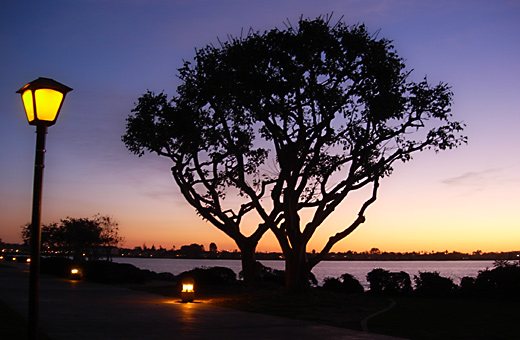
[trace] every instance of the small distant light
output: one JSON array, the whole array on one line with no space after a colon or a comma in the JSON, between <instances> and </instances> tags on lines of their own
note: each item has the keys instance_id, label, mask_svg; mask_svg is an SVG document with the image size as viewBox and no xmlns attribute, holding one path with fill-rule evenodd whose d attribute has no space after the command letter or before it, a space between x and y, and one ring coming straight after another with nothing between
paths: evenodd
<instances>
[{"instance_id":1,"label":"small distant light","mask_svg":"<svg viewBox=\"0 0 520 340\"><path fill-rule=\"evenodd\" d=\"M72 269L71 272L73 274L78 274L79 272L79 270L77 269Z\"/></svg>"},{"instance_id":2,"label":"small distant light","mask_svg":"<svg viewBox=\"0 0 520 340\"><path fill-rule=\"evenodd\" d=\"M29 259L28 257L26 260L27 263L30 263L31 261L30 257Z\"/></svg>"},{"instance_id":3,"label":"small distant light","mask_svg":"<svg viewBox=\"0 0 520 340\"><path fill-rule=\"evenodd\" d=\"M0 260L3 260L5 258L2 256L0 256Z\"/></svg>"}]
</instances>

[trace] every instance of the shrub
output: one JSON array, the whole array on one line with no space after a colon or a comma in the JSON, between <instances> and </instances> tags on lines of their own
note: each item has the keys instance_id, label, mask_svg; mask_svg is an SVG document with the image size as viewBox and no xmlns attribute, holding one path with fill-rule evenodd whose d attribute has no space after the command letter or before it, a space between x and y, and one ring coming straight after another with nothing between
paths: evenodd
<instances>
[{"instance_id":1,"label":"shrub","mask_svg":"<svg viewBox=\"0 0 520 340\"><path fill-rule=\"evenodd\" d=\"M260 262L257 261L255 264L255 277L256 283L268 283L283 286L285 285L285 271L283 270L274 269L270 267L265 266ZM318 284L317 280L314 274L311 272L309 275L309 284L314 285ZM238 277L243 278L243 274L241 270Z\"/></svg>"},{"instance_id":2,"label":"shrub","mask_svg":"<svg viewBox=\"0 0 520 340\"><path fill-rule=\"evenodd\" d=\"M381 268L375 268L366 275L366 278L370 285L370 292L377 294L383 294L384 288L388 285L389 277L390 279L389 271Z\"/></svg>"},{"instance_id":3,"label":"shrub","mask_svg":"<svg viewBox=\"0 0 520 340\"><path fill-rule=\"evenodd\" d=\"M196 268L182 273L177 276L179 287L182 283L183 279L189 278L195 281L196 287L203 288L209 287L213 286L232 285L236 284L236 275L234 271L229 268L225 267L211 267L209 268Z\"/></svg>"},{"instance_id":4,"label":"shrub","mask_svg":"<svg viewBox=\"0 0 520 340\"><path fill-rule=\"evenodd\" d=\"M414 279L416 286L415 291L417 295L429 297L444 297L452 295L456 291L457 285L454 284L452 278L443 277L437 272L420 272L419 276L415 276Z\"/></svg>"},{"instance_id":5,"label":"shrub","mask_svg":"<svg viewBox=\"0 0 520 340\"><path fill-rule=\"evenodd\" d=\"M324 280L323 289L328 291L339 292L347 294L360 294L364 292L363 288L357 279L350 274L346 273L339 278L327 277Z\"/></svg>"},{"instance_id":6,"label":"shrub","mask_svg":"<svg viewBox=\"0 0 520 340\"><path fill-rule=\"evenodd\" d=\"M505 262L500 264L495 268L491 270L485 269L487 270L480 271L475 281L475 291L477 295L512 298L519 299L518 292L520 285L520 267L518 264Z\"/></svg>"},{"instance_id":7,"label":"shrub","mask_svg":"<svg viewBox=\"0 0 520 340\"><path fill-rule=\"evenodd\" d=\"M459 293L461 296L468 297L475 296L477 292L476 287L476 279L472 277L463 277L461 280Z\"/></svg>"},{"instance_id":8,"label":"shrub","mask_svg":"<svg viewBox=\"0 0 520 340\"><path fill-rule=\"evenodd\" d=\"M403 271L399 272L390 272L381 268L376 268L370 272L366 275L367 280L370 284L370 292L374 294L397 295L403 295L411 293L412 290L410 277L409 274Z\"/></svg>"},{"instance_id":9,"label":"shrub","mask_svg":"<svg viewBox=\"0 0 520 340\"><path fill-rule=\"evenodd\" d=\"M151 271L139 269L133 265L124 263L116 263L108 261L86 261L83 265L85 279L93 282L117 284L124 283L143 283L150 279L153 275Z\"/></svg>"},{"instance_id":10,"label":"shrub","mask_svg":"<svg viewBox=\"0 0 520 340\"><path fill-rule=\"evenodd\" d=\"M324 283L322 287L325 290L335 292L342 292L344 289L342 282L337 278L331 277L327 277L324 279Z\"/></svg>"},{"instance_id":11,"label":"shrub","mask_svg":"<svg viewBox=\"0 0 520 340\"><path fill-rule=\"evenodd\" d=\"M41 273L55 275L61 277L67 277L70 273L71 266L73 265L73 261L71 259L63 257L52 257L46 258L42 257L40 261L40 269Z\"/></svg>"},{"instance_id":12,"label":"shrub","mask_svg":"<svg viewBox=\"0 0 520 340\"><path fill-rule=\"evenodd\" d=\"M364 291L364 289L358 280L353 276L350 274L346 273L342 275L341 276L342 284L346 293L349 294L362 294Z\"/></svg>"}]
</instances>

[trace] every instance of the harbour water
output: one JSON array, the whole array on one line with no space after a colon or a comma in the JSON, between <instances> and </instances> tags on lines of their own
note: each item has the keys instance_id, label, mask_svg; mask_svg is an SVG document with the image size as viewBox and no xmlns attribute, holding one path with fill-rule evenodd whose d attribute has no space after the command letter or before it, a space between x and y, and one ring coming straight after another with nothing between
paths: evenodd
<instances>
[{"instance_id":1,"label":"harbour water","mask_svg":"<svg viewBox=\"0 0 520 340\"><path fill-rule=\"evenodd\" d=\"M398 271L404 271L408 273L412 279L421 272L439 272L441 276L452 278L456 284L460 283L460 279L465 276L476 277L479 271L493 267L493 261L321 261L312 271L321 285L326 277L338 277L345 273L349 273L359 280L362 285L367 288L366 274L376 268L382 268L393 272ZM129 263L141 269L147 269L156 272L167 272L177 275L183 272L196 268L206 268L218 266L231 268L237 275L241 269L241 261L235 260L180 259L158 258L123 258L115 258L113 262L124 263ZM275 269L283 270L285 265L285 261L270 260L266 261L262 259L261 263L265 266Z\"/></svg>"}]
</instances>

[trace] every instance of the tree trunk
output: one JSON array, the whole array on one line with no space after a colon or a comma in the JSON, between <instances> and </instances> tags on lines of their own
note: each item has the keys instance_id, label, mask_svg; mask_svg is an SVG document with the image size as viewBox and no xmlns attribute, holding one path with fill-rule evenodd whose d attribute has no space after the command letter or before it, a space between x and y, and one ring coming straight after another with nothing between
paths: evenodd
<instances>
[{"instance_id":1,"label":"tree trunk","mask_svg":"<svg viewBox=\"0 0 520 340\"><path fill-rule=\"evenodd\" d=\"M256 269L255 271L256 263L256 253L255 255L256 247L256 243L243 242L239 247L241 252L242 274L243 279L246 284L251 284L256 281Z\"/></svg>"},{"instance_id":2,"label":"tree trunk","mask_svg":"<svg viewBox=\"0 0 520 340\"><path fill-rule=\"evenodd\" d=\"M309 277L310 271L308 270L305 246L299 246L298 248L294 247L286 257L285 274L286 290L291 293L301 293L307 290L309 286Z\"/></svg>"}]
</instances>

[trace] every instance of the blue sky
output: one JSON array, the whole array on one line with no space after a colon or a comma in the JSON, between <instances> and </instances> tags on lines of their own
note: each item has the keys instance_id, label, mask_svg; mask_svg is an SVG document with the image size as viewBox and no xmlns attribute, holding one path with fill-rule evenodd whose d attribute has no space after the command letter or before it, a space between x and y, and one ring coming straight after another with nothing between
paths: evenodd
<instances>
[{"instance_id":1,"label":"blue sky","mask_svg":"<svg viewBox=\"0 0 520 340\"><path fill-rule=\"evenodd\" d=\"M117 219L128 247L144 244L168 247L192 243L216 242L220 249L235 249L233 242L216 229L201 220L179 194L169 173L169 161L156 156L136 157L128 152L120 140L125 128L125 119L139 96L148 90L173 94L179 82L175 75L183 60L190 60L198 48L251 28L261 31L284 26L284 22L296 23L301 15L311 18L330 13L350 24L365 23L369 30L394 41L397 52L405 59L415 81L427 76L431 83L448 82L454 91L453 115L467 124L468 146L442 153L424 152L409 163L397 166L393 175L382 182L378 201L367 211L367 222L332 250L365 250L374 247L390 251L434 250L485 251L505 251L519 248L520 232L520 151L520 95L520 3L516 1L401 1L397 0L339 1L326 0L314 1L183 1L129 0L23 1L7 1L0 10L1 67L0 96L0 237L5 242L20 242L20 226L30 221L35 131L26 121L20 97L15 91L28 82L40 77L52 78L75 89L67 96L57 124L49 129L44 183L43 224L69 216L86 217L99 213ZM320 230L309 246L320 250L328 237L352 221L358 207L355 202L346 202ZM272 236L267 234L259 250L278 250Z\"/></svg>"}]
</instances>

